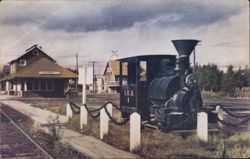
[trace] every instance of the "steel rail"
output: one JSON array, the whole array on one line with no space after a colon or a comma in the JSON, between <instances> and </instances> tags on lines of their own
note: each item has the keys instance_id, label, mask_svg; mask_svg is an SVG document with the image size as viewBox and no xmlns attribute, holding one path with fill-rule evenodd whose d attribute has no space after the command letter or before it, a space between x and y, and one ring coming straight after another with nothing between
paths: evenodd
<instances>
[{"instance_id":1,"label":"steel rail","mask_svg":"<svg viewBox=\"0 0 250 159\"><path fill-rule=\"evenodd\" d=\"M35 141L24 131L7 115L3 110L0 110L5 117L20 131L35 145L37 147L44 153L45 153L46 156L50 159L55 159L45 150Z\"/></svg>"}]
</instances>

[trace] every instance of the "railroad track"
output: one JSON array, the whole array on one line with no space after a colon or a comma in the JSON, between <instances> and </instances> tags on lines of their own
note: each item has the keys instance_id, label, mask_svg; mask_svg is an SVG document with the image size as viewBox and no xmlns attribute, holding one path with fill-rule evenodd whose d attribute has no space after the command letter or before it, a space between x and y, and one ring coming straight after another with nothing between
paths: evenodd
<instances>
[{"instance_id":1,"label":"railroad track","mask_svg":"<svg viewBox=\"0 0 250 159\"><path fill-rule=\"evenodd\" d=\"M53 159L53 157L37 143L33 140L31 136L24 131L19 125L26 121L28 117L5 107L5 109L1 109L4 108L0 106L1 107L0 112L1 110L0 118L1 116L1 123L0 130L1 138L0 142L1 146L0 153L0 158L8 158L31 159Z\"/></svg>"}]
</instances>

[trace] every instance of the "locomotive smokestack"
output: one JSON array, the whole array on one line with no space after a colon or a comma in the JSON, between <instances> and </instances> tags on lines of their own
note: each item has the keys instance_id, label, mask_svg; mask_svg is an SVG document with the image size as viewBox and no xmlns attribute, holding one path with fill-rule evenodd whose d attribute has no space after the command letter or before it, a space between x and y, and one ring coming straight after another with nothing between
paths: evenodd
<instances>
[{"instance_id":1,"label":"locomotive smokestack","mask_svg":"<svg viewBox=\"0 0 250 159\"><path fill-rule=\"evenodd\" d=\"M198 43L199 42L201 41L197 40L189 39L184 39L182 40L172 40L173 43L179 55L179 57L186 56L190 56L190 55L194 49L195 47Z\"/></svg>"},{"instance_id":2,"label":"locomotive smokestack","mask_svg":"<svg viewBox=\"0 0 250 159\"><path fill-rule=\"evenodd\" d=\"M181 74L185 74L185 71L189 69L190 64L189 63L189 57L192 52L197 44L198 44L199 40L189 39L183 39L181 40L172 40L172 42L174 45L177 51L179 56L179 60L177 64L178 66L179 64L180 72Z\"/></svg>"}]
</instances>

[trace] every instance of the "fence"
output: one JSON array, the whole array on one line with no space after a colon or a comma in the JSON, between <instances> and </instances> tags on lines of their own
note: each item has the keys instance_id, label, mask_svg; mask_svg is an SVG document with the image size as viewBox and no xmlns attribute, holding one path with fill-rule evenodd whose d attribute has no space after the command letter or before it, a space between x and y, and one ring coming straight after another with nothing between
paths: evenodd
<instances>
[{"instance_id":1,"label":"fence","mask_svg":"<svg viewBox=\"0 0 250 159\"><path fill-rule=\"evenodd\" d=\"M113 117L113 108L120 110L118 107L111 102L108 102L101 106L101 107L94 110L90 110L84 103L82 106L78 106L71 102L67 106L67 117L70 118L75 114L80 114L80 126L83 130L83 125L87 125L88 121L88 115L93 118L97 118L100 117L100 139L103 139L104 135L108 135L109 129L109 123L111 122L116 125L122 126L130 121L130 151L132 151L141 144L141 115L136 112L132 113L129 118L126 118L122 121L118 121ZM245 115L237 115L232 113L228 110L222 105L214 105L212 109L208 110L205 112L201 112L197 113L197 136L202 140L206 142L208 141L208 116L212 111L216 116L216 121L218 124L222 129L224 125L232 127L236 127L247 124L249 121L249 114ZM224 114L230 115L232 117L240 119L240 122L236 123L229 123L224 120Z\"/></svg>"},{"instance_id":2,"label":"fence","mask_svg":"<svg viewBox=\"0 0 250 159\"><path fill-rule=\"evenodd\" d=\"M83 125L87 125L88 118L87 120L88 115L93 118L97 118L100 117L100 139L104 139L104 135L107 135L109 131L109 122L111 122L116 125L120 126L124 125L130 121L130 151L132 151L139 146L140 146L141 142L141 116L136 112L132 113L129 118L126 118L122 121L118 121L114 118L112 117L113 107L116 109L120 110L118 107L111 102L106 103L102 106L101 107L94 110L91 110L84 104L80 107L75 104L71 101L67 106L67 119L72 118L73 114L80 114L80 128L83 129Z\"/></svg>"},{"instance_id":3,"label":"fence","mask_svg":"<svg viewBox=\"0 0 250 159\"><path fill-rule=\"evenodd\" d=\"M122 121L118 121L112 117L113 110L112 112L113 107L118 110L121 110L111 102L106 103L100 107L94 110L89 110L86 104L86 75L87 75L86 71L86 67L84 67L79 76L84 76L80 81L83 85L82 101L83 105L80 107L71 102L67 106L67 115L68 119L72 117L74 112L74 114L80 114L80 128L83 129L83 125L87 125L88 121L88 115L92 117L92 118L96 118L100 117L100 139L103 139L104 135L108 134L109 130L109 120L116 125L122 126L130 121L130 151L132 151L136 148L141 145L141 115L136 112L132 113L129 118L126 118ZM197 136L202 140L206 142L208 141L208 115L215 111L216 115L216 120L220 127L226 126L237 127L248 123L249 119L249 114L242 116L236 115L227 110L223 105L219 104L214 104L216 105L212 105L212 109L208 110L205 112L192 112L190 116L186 120L181 122L181 123L176 125L176 127L189 120L194 114L197 118ZM224 112L231 116L242 120L238 123L229 123L223 120Z\"/></svg>"}]
</instances>

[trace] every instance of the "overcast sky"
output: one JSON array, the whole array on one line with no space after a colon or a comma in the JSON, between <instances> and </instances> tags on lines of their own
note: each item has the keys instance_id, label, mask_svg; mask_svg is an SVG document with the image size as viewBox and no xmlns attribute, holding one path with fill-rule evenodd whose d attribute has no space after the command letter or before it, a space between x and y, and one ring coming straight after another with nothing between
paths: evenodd
<instances>
[{"instance_id":1,"label":"overcast sky","mask_svg":"<svg viewBox=\"0 0 250 159\"><path fill-rule=\"evenodd\" d=\"M0 1L0 65L5 64L11 60L23 54L25 50L34 44L42 46L43 50L62 65L66 67L75 66L75 54L79 52L79 64L81 65L90 60L100 61L104 61L108 60L111 54L111 50L118 50L119 57L123 57L146 54L176 54L176 52L170 40L189 38L201 40L201 45L196 46L197 60L200 64L214 63L220 66L225 66L231 64L238 67L248 65L249 57L249 4L248 0L209 0L205 1L197 0L131 0L123 1L119 0L65 1L20 1Z\"/></svg>"}]
</instances>

